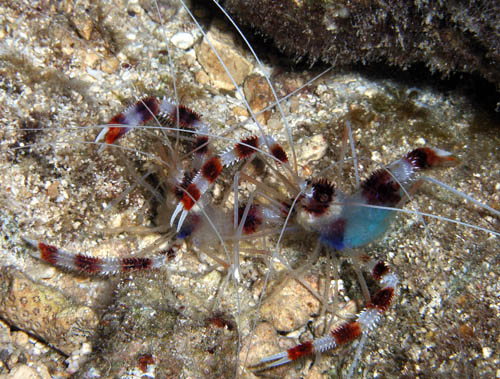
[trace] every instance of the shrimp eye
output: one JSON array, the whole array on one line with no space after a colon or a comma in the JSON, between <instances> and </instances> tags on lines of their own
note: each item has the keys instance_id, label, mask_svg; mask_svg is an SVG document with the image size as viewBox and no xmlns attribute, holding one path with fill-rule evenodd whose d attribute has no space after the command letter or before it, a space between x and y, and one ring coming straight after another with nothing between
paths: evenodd
<instances>
[{"instance_id":1,"label":"shrimp eye","mask_svg":"<svg viewBox=\"0 0 500 379\"><path fill-rule=\"evenodd\" d=\"M312 196L306 200L303 206L305 211L315 216L319 216L325 213L329 207L335 193L334 187L328 180L324 179L320 179L312 182Z\"/></svg>"},{"instance_id":2,"label":"shrimp eye","mask_svg":"<svg viewBox=\"0 0 500 379\"><path fill-rule=\"evenodd\" d=\"M323 204L327 204L331 202L335 191L333 185L326 179L320 179L312 184L313 190L313 199L319 203Z\"/></svg>"}]
</instances>

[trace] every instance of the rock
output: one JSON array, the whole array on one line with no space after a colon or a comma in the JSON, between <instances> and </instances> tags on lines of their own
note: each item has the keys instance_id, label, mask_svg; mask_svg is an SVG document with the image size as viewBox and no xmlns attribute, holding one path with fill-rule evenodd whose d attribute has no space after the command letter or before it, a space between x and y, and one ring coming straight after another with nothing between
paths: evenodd
<instances>
[{"instance_id":1,"label":"rock","mask_svg":"<svg viewBox=\"0 0 500 379\"><path fill-rule=\"evenodd\" d=\"M271 89L264 76L254 74L249 76L245 81L243 89L246 98L252 110L257 116L256 118L261 125L266 125L271 113L269 110L259 114L264 109L271 104L273 97Z\"/></svg>"},{"instance_id":2,"label":"rock","mask_svg":"<svg viewBox=\"0 0 500 379\"><path fill-rule=\"evenodd\" d=\"M500 59L500 7L498 3L482 0L473 1L466 6L452 1L435 1L423 2L411 0L389 4L382 1L345 2L341 1L294 1L276 2L272 0L245 1L241 0L226 0L223 5L241 23L256 29L265 36L273 40L276 46L297 59L305 59L311 62L321 60L337 66L343 66L354 63L377 63L381 61L406 69L415 64L425 64L432 72L436 71L446 75L456 72L477 74L500 88L500 69L497 63Z\"/></svg>"},{"instance_id":3,"label":"rock","mask_svg":"<svg viewBox=\"0 0 500 379\"><path fill-rule=\"evenodd\" d=\"M20 272L10 267L4 267L0 272L0 316L10 325L35 335L39 338L46 341L53 346L68 355L83 342L86 341L88 335L92 334L98 322L97 316L91 308L76 304L70 299L66 297L56 289L34 282Z\"/></svg>"},{"instance_id":4,"label":"rock","mask_svg":"<svg viewBox=\"0 0 500 379\"><path fill-rule=\"evenodd\" d=\"M196 49L196 55L199 62L207 73L214 87L231 91L235 89L234 85L213 51L208 41L213 45L224 62L237 84L240 85L253 69L252 65L244 56L241 50L236 47L232 39L232 34L221 32L211 29L201 43Z\"/></svg>"},{"instance_id":5,"label":"rock","mask_svg":"<svg viewBox=\"0 0 500 379\"><path fill-rule=\"evenodd\" d=\"M12 338L13 340L18 346L23 347L27 345L29 337L28 334L22 331L17 331L13 333L12 334Z\"/></svg>"},{"instance_id":6,"label":"rock","mask_svg":"<svg viewBox=\"0 0 500 379\"><path fill-rule=\"evenodd\" d=\"M24 364L19 364L21 365L16 365L10 372L8 376L5 376L5 379L42 379L42 377L37 373L35 369L28 366ZM2 378L3 379L1 375L0 378Z\"/></svg>"},{"instance_id":7,"label":"rock","mask_svg":"<svg viewBox=\"0 0 500 379\"><path fill-rule=\"evenodd\" d=\"M271 296L271 298L263 303L261 310L261 315L263 319L268 320L279 332L290 332L306 324L311 315L320 311L320 303L304 286L295 280L290 280L277 296ZM318 284L317 277L313 276L307 276L303 279L310 284L316 290L318 290Z\"/></svg>"},{"instance_id":8,"label":"rock","mask_svg":"<svg viewBox=\"0 0 500 379\"><path fill-rule=\"evenodd\" d=\"M318 160L324 157L327 150L328 146L327 140L324 135L318 134L308 138L305 140L301 140L297 141L297 155L300 161L305 163Z\"/></svg>"},{"instance_id":9,"label":"rock","mask_svg":"<svg viewBox=\"0 0 500 379\"><path fill-rule=\"evenodd\" d=\"M0 321L0 346L5 346L11 342L10 328L6 323L1 320Z\"/></svg>"},{"instance_id":10,"label":"rock","mask_svg":"<svg viewBox=\"0 0 500 379\"><path fill-rule=\"evenodd\" d=\"M72 18L72 20L77 29L79 34L86 40L90 40L93 28L93 24L92 20L88 17L88 15L83 14L79 14Z\"/></svg>"},{"instance_id":11,"label":"rock","mask_svg":"<svg viewBox=\"0 0 500 379\"><path fill-rule=\"evenodd\" d=\"M269 322L261 322L256 326L253 334L247 336L243 340L239 359L243 362L247 360L247 366L251 366L257 364L262 358L274 353L279 350L278 343L278 335L274 327Z\"/></svg>"},{"instance_id":12,"label":"rock","mask_svg":"<svg viewBox=\"0 0 500 379\"><path fill-rule=\"evenodd\" d=\"M194 38L190 33L184 32L177 32L170 40L170 42L175 46L184 50L188 50L189 49L193 46L194 42Z\"/></svg>"},{"instance_id":13,"label":"rock","mask_svg":"<svg viewBox=\"0 0 500 379\"><path fill-rule=\"evenodd\" d=\"M205 85L205 84L209 83L210 79L208 75L202 70L199 71L195 73L195 78L197 82L201 85Z\"/></svg>"}]
</instances>

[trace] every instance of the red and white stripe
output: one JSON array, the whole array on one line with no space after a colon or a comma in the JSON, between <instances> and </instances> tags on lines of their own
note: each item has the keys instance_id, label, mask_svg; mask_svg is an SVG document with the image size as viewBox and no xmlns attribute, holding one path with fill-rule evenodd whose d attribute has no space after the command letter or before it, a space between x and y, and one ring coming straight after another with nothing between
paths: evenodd
<instances>
[{"instance_id":1,"label":"red and white stripe","mask_svg":"<svg viewBox=\"0 0 500 379\"><path fill-rule=\"evenodd\" d=\"M179 213L181 213L177 227L177 233L181 228L183 223L188 213L200 198L214 183L221 173L223 167L220 158L215 156L206 161L193 179L193 180L183 191L182 197L171 217L170 224L172 226Z\"/></svg>"},{"instance_id":2,"label":"red and white stripe","mask_svg":"<svg viewBox=\"0 0 500 379\"><path fill-rule=\"evenodd\" d=\"M286 154L282 147L271 137L267 136L262 137L253 136L243 139L230 150L220 156L214 156L204 162L201 168L189 185L183 187L183 183L179 183L177 188L182 190L183 194L178 204L171 217L170 224L172 227L179 213L180 215L177 225L177 232L181 229L183 223L188 213L203 195L214 183L220 174L223 168L242 160L248 158L267 145L271 147L271 154L282 163L286 163L288 159Z\"/></svg>"},{"instance_id":3,"label":"red and white stripe","mask_svg":"<svg viewBox=\"0 0 500 379\"><path fill-rule=\"evenodd\" d=\"M37 249L38 252L31 254L36 258L44 261L48 263L68 270L80 272L91 275L101 275L105 276L131 272L148 270L160 268L172 256L169 248L164 254L148 258L142 257L112 258L99 258L80 253L72 253L47 244L29 239L23 237L25 241Z\"/></svg>"},{"instance_id":4,"label":"red and white stripe","mask_svg":"<svg viewBox=\"0 0 500 379\"><path fill-rule=\"evenodd\" d=\"M128 108L124 111L116 115L108 122L109 126L105 127L97 136L95 142L98 142L104 138L106 144L112 144L127 133L133 126L143 125L158 115L160 111L160 105L157 99L153 97L145 97L132 106ZM100 150L104 149L103 145ZM125 125L123 126L117 126L119 125Z\"/></svg>"},{"instance_id":5,"label":"red and white stripe","mask_svg":"<svg viewBox=\"0 0 500 379\"><path fill-rule=\"evenodd\" d=\"M452 154L444 150L426 147L422 147L413 150L402 158L395 161L383 169L376 170L365 180L361 184L361 194L367 204L387 206L396 206L402 199L401 185L404 185L414 179L417 172L423 170L456 164L457 160Z\"/></svg>"},{"instance_id":6,"label":"red and white stripe","mask_svg":"<svg viewBox=\"0 0 500 379\"><path fill-rule=\"evenodd\" d=\"M288 158L283 148L270 136L264 135L266 136L251 136L243 139L230 150L222 154L221 157L224 166L228 166L251 156L261 150L265 150L269 147L271 155L276 158L279 162L284 163L288 162Z\"/></svg>"},{"instance_id":7,"label":"red and white stripe","mask_svg":"<svg viewBox=\"0 0 500 379\"><path fill-rule=\"evenodd\" d=\"M160 111L162 115L167 116L174 125L178 125L180 128L187 129L193 129L202 133L208 133L209 129L207 125L201 121L201 117L197 113L193 111L189 108L181 104L177 106L175 103L171 103L164 97L160 106Z\"/></svg>"},{"instance_id":8,"label":"red and white stripe","mask_svg":"<svg viewBox=\"0 0 500 379\"><path fill-rule=\"evenodd\" d=\"M195 131L195 140L192 151L193 157L193 168L199 169L204 160L210 153L211 149L209 136L210 132L209 126L202 121L200 115L184 105L177 105L168 101L165 97L160 106L160 117L166 117L176 129L178 128Z\"/></svg>"},{"instance_id":9,"label":"red and white stripe","mask_svg":"<svg viewBox=\"0 0 500 379\"><path fill-rule=\"evenodd\" d=\"M457 160L451 153L441 149L426 147L422 147L413 150L404 157L390 164L387 168L398 181L404 183L412 179L416 171L439 167L448 166L455 164Z\"/></svg>"},{"instance_id":10,"label":"red and white stripe","mask_svg":"<svg viewBox=\"0 0 500 379\"><path fill-rule=\"evenodd\" d=\"M103 129L96 138L96 143L104 137L106 144L113 144L130 130L132 126L142 125L156 117L168 119L171 123L181 128L194 130L196 139L194 143L192 169L199 171L189 184L180 181L176 188L176 193L183 193L178 196L180 200L171 217L170 225L173 225L180 212L180 217L176 227L178 232L181 228L189 211L214 183L222 171L222 167L227 166L252 156L260 149L265 149L269 147L271 155L280 163L288 163L288 158L283 148L270 136L257 137L253 136L243 139L230 150L220 156L214 156L207 158L210 154L209 126L202 122L198 114L187 107L170 102L164 97L161 103L154 97L146 97L124 111L114 116L109 122L110 126ZM88 270L93 270L92 262L82 256L81 260L87 262ZM183 177L182 171L176 176ZM106 265L106 262L98 262L98 264Z\"/></svg>"},{"instance_id":11,"label":"red and white stripe","mask_svg":"<svg viewBox=\"0 0 500 379\"><path fill-rule=\"evenodd\" d=\"M374 294L366 305L365 309L358 314L355 321L346 322L335 328L326 336L310 341L305 342L287 350L262 359L258 364L264 369L270 368L285 364L303 357L318 353L322 353L336 348L342 345L353 341L363 335L368 333L377 326L383 314L392 303L398 284L398 277L393 273L391 273L387 265L381 261L378 262L372 261L368 265L372 275L383 287Z\"/></svg>"}]
</instances>

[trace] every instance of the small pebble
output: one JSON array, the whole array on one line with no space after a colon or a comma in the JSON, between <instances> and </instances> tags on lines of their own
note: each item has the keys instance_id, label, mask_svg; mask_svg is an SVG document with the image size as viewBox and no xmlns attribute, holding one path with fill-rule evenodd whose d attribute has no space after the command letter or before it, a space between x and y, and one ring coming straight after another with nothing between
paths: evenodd
<instances>
[{"instance_id":1,"label":"small pebble","mask_svg":"<svg viewBox=\"0 0 500 379\"><path fill-rule=\"evenodd\" d=\"M177 32L171 39L172 44L177 47L186 50L190 49L193 46L194 42L194 38L190 33L184 32Z\"/></svg>"},{"instance_id":2,"label":"small pebble","mask_svg":"<svg viewBox=\"0 0 500 379\"><path fill-rule=\"evenodd\" d=\"M17 331L12 334L12 338L17 345L21 347L27 345L29 341L28 342L29 337L28 334L22 331Z\"/></svg>"},{"instance_id":3,"label":"small pebble","mask_svg":"<svg viewBox=\"0 0 500 379\"><path fill-rule=\"evenodd\" d=\"M483 347L482 352L484 358L487 359L491 357L493 350L489 347Z\"/></svg>"},{"instance_id":4,"label":"small pebble","mask_svg":"<svg viewBox=\"0 0 500 379\"><path fill-rule=\"evenodd\" d=\"M18 365L16 365L10 372L7 378L10 379L40 379L41 377L36 371L36 370L26 365L22 364Z\"/></svg>"}]
</instances>

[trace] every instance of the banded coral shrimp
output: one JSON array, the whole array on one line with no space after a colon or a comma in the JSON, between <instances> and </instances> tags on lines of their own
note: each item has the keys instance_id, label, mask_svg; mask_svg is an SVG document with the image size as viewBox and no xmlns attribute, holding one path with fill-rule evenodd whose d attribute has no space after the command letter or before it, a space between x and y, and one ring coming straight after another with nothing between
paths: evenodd
<instances>
[{"instance_id":1,"label":"banded coral shrimp","mask_svg":"<svg viewBox=\"0 0 500 379\"><path fill-rule=\"evenodd\" d=\"M12 181L5 185L9 192L3 198L10 216L3 227L11 237L5 249L20 253L1 258L7 264L15 263L31 276L44 280L89 305L100 303L105 295L113 303L102 322L115 323L119 306L130 306L119 294L156 298L160 293L166 299L153 302L160 308L151 310L152 318L159 320L162 311L174 307L181 315L178 336L185 345L187 354L195 351L187 343L187 336L205 336L209 333L200 320L220 317L211 313L215 298L223 312L222 323L237 323L243 346L241 374L252 375L246 368L256 361L247 361L245 347L253 334L251 353L257 360L321 334L315 323L303 324L316 316L307 314L301 325L263 339L261 320L270 317L257 305L267 266L250 254L241 256L239 297L230 283L218 298L218 290L225 277L224 270L208 270L214 264L197 249L181 250L178 257L167 264L165 271L135 275L121 280L114 295L102 294L100 278L84 279L48 268L25 257L28 248L19 237L29 235L66 250L101 256L124 256L148 248L156 236L131 233L110 237L95 230L132 225L147 225L151 217L146 210L152 192L137 185L118 206L102 209L134 185L128 179L136 169L135 179L148 172L152 162L127 152L126 147L149 153L152 149L148 132L133 131L116 144L129 158L122 160L108 149L99 154L93 140L104 122L145 93L160 96L173 93L163 38L182 30L198 37L200 32L184 12L166 5L161 8L164 23L160 23L153 3L148 7L118 2L112 11L105 3L93 9L110 11L112 23L103 22L97 38L85 42L86 19L78 7L61 13L24 8L25 25L34 28L33 21L40 21L39 30L53 33L47 41L32 41L49 51L49 70L35 71L39 50L22 45L25 61L9 61L18 65L22 78L9 77L12 103L8 103L10 122L17 122L20 113L12 111L19 103L24 111L34 104L30 116L23 112L25 131L5 139L6 143L35 144L30 154L15 156L16 146L8 145L12 164L4 167ZM401 278L400 293L377 329L370 336L356 368L357 375L381 374L387 376L449 373L464 367L479 373L493 370L495 357L488 349L496 351L498 342L487 334L498 321L496 237L472 228L426 218L430 235L427 239L421 223L405 216L397 217L387 235L362 251L387 262ZM285 110L293 110L291 123L303 177L316 175L332 163L324 157L306 157L306 142L313 137L329 144L328 155L339 156L344 120L351 120L361 172L365 179L369 173L396 160L423 143L453 151L464 164L450 169L433 171L430 175L493 206L498 203L498 137L471 131L473 112L465 99L438 94L429 89L415 90L390 81L372 81L358 74L343 73L320 78L287 103ZM172 47L181 101L200 114L216 136L230 125L237 125L243 110L235 106L235 95L193 79L202 69L193 54ZM415 210L460 219L490 229L496 229L499 220L436 187L427 185L414 196ZM323 356L318 365L309 368L308 361L261 373L265 375L294 376L319 373L344 376L353 361L353 346ZM315 240L301 243L287 236L277 254L295 267L308 262ZM343 283L343 297L362 299L355 276L322 256L312 269L312 273L338 269ZM206 351L213 349L219 360L231 362L237 349L234 335L229 334L224 346L203 346ZM122 370L149 352L158 360L165 348L151 344L146 352L137 345L122 363ZM196 369L197 357L165 360L176 363L184 376L204 375ZM356 185L349 160L335 185L349 194ZM264 127L286 147L280 116L275 111ZM228 142L214 136L221 148L258 131L240 126ZM289 86L315 75L275 76L276 85ZM96 351L110 356L97 358L86 369L100 359L117 363L117 358L103 347L102 335L94 344ZM132 334L134 341L148 341L137 329L123 327L122 332ZM231 373L219 361L212 365L210 375ZM324 176L332 179L337 172L335 167ZM91 125L83 129L61 128L61 124L76 127ZM118 31L126 19L130 30ZM33 79L40 72L44 85ZM254 320L258 320L257 331L252 333ZM125 66L115 67L123 57ZM223 194L232 187L220 187ZM158 373L164 369L160 358ZM66 86L72 89L59 96ZM146 309L148 299L140 299ZM23 205L30 194L30 204ZM65 74L57 76L56 68Z\"/></svg>"}]
</instances>

